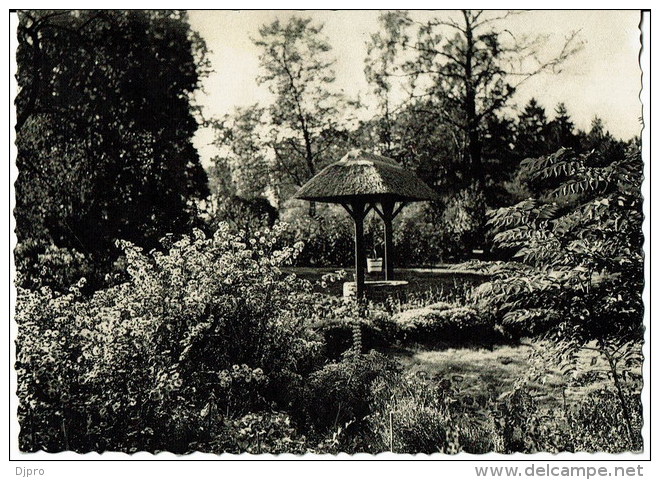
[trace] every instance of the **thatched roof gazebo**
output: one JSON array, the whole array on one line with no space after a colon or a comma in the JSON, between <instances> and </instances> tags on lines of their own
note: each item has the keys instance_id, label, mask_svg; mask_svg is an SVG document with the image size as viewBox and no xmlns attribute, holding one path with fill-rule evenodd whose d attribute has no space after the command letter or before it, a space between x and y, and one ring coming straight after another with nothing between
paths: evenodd
<instances>
[{"instance_id":1,"label":"thatched roof gazebo","mask_svg":"<svg viewBox=\"0 0 660 480\"><path fill-rule=\"evenodd\" d=\"M392 281L394 277L392 258L392 221L405 205L411 202L437 199L436 193L414 174L401 166L393 159L360 150L352 150L340 160L323 169L295 193L294 198L319 202L336 203L342 205L353 218L355 225L355 280L356 294L359 299L364 295L366 256L364 245L364 219L372 208L384 221L384 248L385 281Z\"/></svg>"}]
</instances>

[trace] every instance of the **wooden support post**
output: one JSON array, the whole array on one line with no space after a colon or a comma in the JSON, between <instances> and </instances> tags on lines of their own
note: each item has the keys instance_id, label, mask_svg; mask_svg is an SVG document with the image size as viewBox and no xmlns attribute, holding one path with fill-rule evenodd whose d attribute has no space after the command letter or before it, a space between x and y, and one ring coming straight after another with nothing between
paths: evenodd
<instances>
[{"instance_id":1,"label":"wooden support post","mask_svg":"<svg viewBox=\"0 0 660 480\"><path fill-rule=\"evenodd\" d=\"M362 201L356 200L352 202L353 219L355 224L355 271L356 293L356 299L361 300L364 296L366 258L366 254L364 246L364 231L365 203Z\"/></svg>"},{"instance_id":2,"label":"wooden support post","mask_svg":"<svg viewBox=\"0 0 660 480\"><path fill-rule=\"evenodd\" d=\"M409 202L404 201L400 203L400 204L393 213L392 218L395 218L408 203Z\"/></svg>"},{"instance_id":3,"label":"wooden support post","mask_svg":"<svg viewBox=\"0 0 660 480\"><path fill-rule=\"evenodd\" d=\"M393 220L400 212L407 202L401 202L398 207L395 208L397 202L393 200L385 200L381 202L382 210L377 208L374 204L374 209L384 222L384 256L385 280L394 280L394 264L393 260L394 256L393 241Z\"/></svg>"},{"instance_id":4,"label":"wooden support post","mask_svg":"<svg viewBox=\"0 0 660 480\"><path fill-rule=\"evenodd\" d=\"M390 201L387 201L382 203L382 217L384 224L384 256L385 278L386 281L394 280L393 255L393 230L392 225L394 206L394 202Z\"/></svg>"}]
</instances>

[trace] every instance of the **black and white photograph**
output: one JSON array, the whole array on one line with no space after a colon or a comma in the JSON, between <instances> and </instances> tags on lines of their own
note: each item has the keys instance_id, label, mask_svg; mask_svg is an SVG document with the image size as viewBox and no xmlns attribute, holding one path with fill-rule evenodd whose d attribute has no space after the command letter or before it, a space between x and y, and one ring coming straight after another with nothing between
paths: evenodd
<instances>
[{"instance_id":1,"label":"black and white photograph","mask_svg":"<svg viewBox=\"0 0 660 480\"><path fill-rule=\"evenodd\" d=\"M192 456L270 458L364 457L462 459L595 454L605 458L648 453L648 315L644 222L648 222L643 134L641 10L12 10L15 39L12 106L15 177L11 181L12 332L10 438L20 458L123 454Z\"/></svg>"}]
</instances>

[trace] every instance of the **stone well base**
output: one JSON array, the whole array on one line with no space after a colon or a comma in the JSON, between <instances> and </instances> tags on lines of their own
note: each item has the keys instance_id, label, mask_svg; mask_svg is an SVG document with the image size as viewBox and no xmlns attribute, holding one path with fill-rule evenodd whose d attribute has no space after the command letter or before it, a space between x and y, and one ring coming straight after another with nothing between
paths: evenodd
<instances>
[{"instance_id":1,"label":"stone well base","mask_svg":"<svg viewBox=\"0 0 660 480\"><path fill-rule=\"evenodd\" d=\"M365 281L365 294L368 299L372 300L381 301L394 294L404 291L409 282L395 280L387 281L381 280L383 281ZM355 297L356 293L356 282L343 282L343 297L346 298Z\"/></svg>"}]
</instances>

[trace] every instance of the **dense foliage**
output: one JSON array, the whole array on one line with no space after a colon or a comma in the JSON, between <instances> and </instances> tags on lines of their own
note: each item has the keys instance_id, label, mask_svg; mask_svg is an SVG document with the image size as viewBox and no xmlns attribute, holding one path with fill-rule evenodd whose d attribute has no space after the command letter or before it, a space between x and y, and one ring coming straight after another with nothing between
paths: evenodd
<instances>
[{"instance_id":1,"label":"dense foliage","mask_svg":"<svg viewBox=\"0 0 660 480\"><path fill-rule=\"evenodd\" d=\"M522 167L529 182L544 190L539 199L531 199L494 211L489 221L495 233L494 242L497 247L511 252L518 263L509 263L496 270L497 280L482 286L476 296L495 309L506 325L524 332L532 333L546 323L564 322L575 337L584 340L615 335L624 338L640 338L643 308L641 296L643 284L641 169L640 149L632 147L623 159L606 159L594 153L578 154L564 148L551 155L524 161Z\"/></svg>"},{"instance_id":2,"label":"dense foliage","mask_svg":"<svg viewBox=\"0 0 660 480\"><path fill-rule=\"evenodd\" d=\"M374 451L392 451L396 453L438 453L453 454L461 452L474 453L516 453L602 451L617 452L641 449L641 436L637 436L631 441L626 433L624 415L614 391L601 390L563 408L540 404L526 387L520 387L497 397L493 391L467 392L461 385L462 377L431 377L424 372L406 373L395 382L382 382L374 385L376 403L369 419L370 433L364 438ZM641 426L641 406L636 397L631 397L634 430L639 433Z\"/></svg>"},{"instance_id":3,"label":"dense foliage","mask_svg":"<svg viewBox=\"0 0 660 480\"><path fill-rule=\"evenodd\" d=\"M152 11L40 11L19 11L17 62L18 94L16 100L17 163L19 174L16 184L16 234L19 242L33 242L41 248L18 249L17 260L27 266L37 263L51 246L78 251L90 262L102 264L100 278L116 255L113 241L122 238L152 249L164 233L189 231L195 212L193 201L207 195L207 179L191 139L199 127L191 109L190 97L209 68L205 58L206 48L202 39L190 29L185 13ZM30 270L30 276L38 276L37 270ZM24 259L19 256L24 253L32 255Z\"/></svg>"},{"instance_id":4,"label":"dense foliage","mask_svg":"<svg viewBox=\"0 0 660 480\"><path fill-rule=\"evenodd\" d=\"M87 296L81 294L82 280L66 294L58 294L46 287L39 290L19 290L17 362L21 449L29 451L149 450L278 453L359 451L438 452L618 450L639 449L640 412L628 368L621 364L624 408L616 389L604 389L568 406L560 417L547 405L541 406L523 386L502 399L490 391L475 399L452 380L407 374L395 360L374 352L362 353L367 348L439 342L473 341L493 327L490 317L472 308L446 302L413 308L388 303L363 306L311 292L311 284L281 270L292 262L303 246L279 248L283 227L264 231L244 242L245 233L233 234L225 224L209 239L200 230L179 240L163 239L164 252L145 254L132 244L124 243L128 281ZM629 432L614 443L598 442L599 430ZM549 363L540 362L528 375L540 375ZM609 409L607 417L593 415L593 406ZM334 338L343 331L344 341Z\"/></svg>"},{"instance_id":5,"label":"dense foliage","mask_svg":"<svg viewBox=\"0 0 660 480\"><path fill-rule=\"evenodd\" d=\"M210 239L198 231L175 242L165 240L166 253L154 252L147 255L131 244L124 243L129 280L124 284L98 291L88 298L80 295L79 285L66 295L57 295L46 287L38 291L19 290L17 321L19 327L16 367L18 371L22 449L87 450L185 449L193 436L210 435L203 419L211 408L233 418L272 404L286 404L289 383L311 366L320 345L306 327L303 303L295 300L306 288L305 284L280 271L297 253L297 248L272 249L279 232L264 232L246 243L223 227Z\"/></svg>"},{"instance_id":6,"label":"dense foliage","mask_svg":"<svg viewBox=\"0 0 660 480\"><path fill-rule=\"evenodd\" d=\"M555 353L555 360L568 372L576 372L576 360L581 350L592 350L606 360L606 368L593 370L593 377L611 380L623 419L627 440L638 446L638 426L634 421L642 375L643 306L642 295L644 282L641 185L642 177L641 151L634 145L623 158L608 158L595 152L580 155L564 148L551 155L524 161L522 167L526 178L541 194L538 200L531 199L493 212L490 221L495 233L494 242L500 248L510 251L517 262L506 263L491 270L495 278L476 289L474 297L476 304L496 317L504 329L514 336L547 333L552 340L549 350Z\"/></svg>"}]
</instances>

